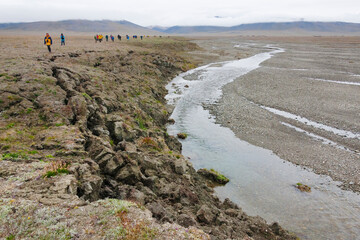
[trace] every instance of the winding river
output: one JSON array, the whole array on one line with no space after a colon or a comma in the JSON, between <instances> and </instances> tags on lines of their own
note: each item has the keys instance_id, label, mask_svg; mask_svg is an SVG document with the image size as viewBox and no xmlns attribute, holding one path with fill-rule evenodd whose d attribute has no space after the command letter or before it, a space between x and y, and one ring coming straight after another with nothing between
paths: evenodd
<instances>
[{"instance_id":1,"label":"winding river","mask_svg":"<svg viewBox=\"0 0 360 240\"><path fill-rule=\"evenodd\" d=\"M168 92L167 99L169 104L175 106L172 116L176 123L168 127L169 134L175 135L180 132L188 132L188 138L182 141L183 147L183 155L188 156L196 169L203 168L214 168L229 177L230 181L226 186L214 188L216 193L220 199L229 198L240 206L248 215L258 215L270 222L278 221L285 228L295 233L302 239L360 239L360 198L359 194L341 190L338 182L334 182L330 177L317 175L310 171L280 159L270 151L250 144L237 138L231 130L215 124L215 120L203 106L209 104L214 104L221 96L223 86L259 67L262 62L269 59L276 54L280 54L285 50L267 46L268 52L261 53L245 59L210 64L189 71L178 76L167 85ZM299 182L312 186L312 193L303 193L293 186Z\"/></svg>"}]
</instances>

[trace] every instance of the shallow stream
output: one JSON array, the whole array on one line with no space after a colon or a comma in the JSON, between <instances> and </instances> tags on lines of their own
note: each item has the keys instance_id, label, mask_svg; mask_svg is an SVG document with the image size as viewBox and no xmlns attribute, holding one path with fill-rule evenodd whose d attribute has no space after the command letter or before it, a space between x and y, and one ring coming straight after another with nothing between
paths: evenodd
<instances>
[{"instance_id":1,"label":"shallow stream","mask_svg":"<svg viewBox=\"0 0 360 240\"><path fill-rule=\"evenodd\" d=\"M276 221L288 230L294 232L302 239L360 239L360 195L342 190L338 187L339 183L333 181L330 177L317 175L311 171L282 160L270 151L250 144L237 138L231 130L215 124L215 120L203 106L209 104L215 104L222 94L221 88L241 76L259 67L262 62L269 59L275 54L280 54L285 50L279 49L272 49L268 48L269 52L261 53L246 59L211 64L191 70L176 77L167 87L169 93L167 97L168 103L175 106L172 116L176 123L168 127L169 134L175 135L180 132L188 133L188 138L182 141L183 147L183 155L190 157L195 169L204 168L214 168L228 177L231 181L225 186L215 188L216 193L220 199L229 198L240 206L248 215L259 215L270 223ZM298 182L311 186L312 190L310 193L301 192L293 186Z\"/></svg>"}]
</instances>

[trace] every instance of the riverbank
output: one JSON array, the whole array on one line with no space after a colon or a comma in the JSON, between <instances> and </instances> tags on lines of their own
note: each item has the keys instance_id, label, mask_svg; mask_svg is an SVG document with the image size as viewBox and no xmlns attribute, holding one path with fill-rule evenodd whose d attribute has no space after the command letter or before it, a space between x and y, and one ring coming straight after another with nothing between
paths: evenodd
<instances>
[{"instance_id":1,"label":"riverbank","mask_svg":"<svg viewBox=\"0 0 360 240\"><path fill-rule=\"evenodd\" d=\"M0 87L1 121L0 146L1 150L0 171L0 184L1 238L36 239L43 236L55 239L193 239L296 239L276 223L269 225L261 218L249 216L229 200L221 201L212 195L213 191L181 153L181 145L176 138L167 134L165 126L170 115L166 108L164 97L166 93L165 85L178 74L195 67L196 63L186 52L199 50L195 44L183 39L147 39L143 41L93 43L93 39L69 36L65 47L60 47L54 38L53 53L49 54L40 39L24 37L1 37L0 42L1 83Z\"/></svg>"},{"instance_id":2,"label":"riverbank","mask_svg":"<svg viewBox=\"0 0 360 240\"><path fill-rule=\"evenodd\" d=\"M359 48L360 42L358 38L314 38L265 38L241 39L239 44L250 43L260 46L270 44L277 47L284 48L285 52L277 54L266 62L262 63L261 67L239 78L223 88L223 96L217 105L210 107L218 123L231 129L239 138L257 146L272 150L277 155L283 159L304 167L308 167L318 174L327 175L333 179L340 182L343 189L352 190L356 192L360 192L360 137L348 137L333 133L331 129L344 130L345 134L359 134L360 128L358 119L360 110L359 104L360 100L358 92L359 88L356 84L360 83L359 72ZM288 114L274 114L278 109ZM297 115L297 119L290 118L288 113ZM322 128L315 126L316 122L326 126ZM303 122L299 121L300 117L307 118Z\"/></svg>"}]
</instances>

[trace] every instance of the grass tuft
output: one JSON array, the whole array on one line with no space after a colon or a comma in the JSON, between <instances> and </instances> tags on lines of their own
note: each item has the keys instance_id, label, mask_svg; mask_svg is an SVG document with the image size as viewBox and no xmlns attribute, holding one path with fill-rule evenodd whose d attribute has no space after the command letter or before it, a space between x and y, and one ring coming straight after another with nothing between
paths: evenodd
<instances>
[{"instance_id":1,"label":"grass tuft","mask_svg":"<svg viewBox=\"0 0 360 240\"><path fill-rule=\"evenodd\" d=\"M68 174L70 173L68 169L68 168L70 165L70 164L63 161L52 161L45 169L46 173L44 174L43 175L44 178L50 178L59 174Z\"/></svg>"}]
</instances>

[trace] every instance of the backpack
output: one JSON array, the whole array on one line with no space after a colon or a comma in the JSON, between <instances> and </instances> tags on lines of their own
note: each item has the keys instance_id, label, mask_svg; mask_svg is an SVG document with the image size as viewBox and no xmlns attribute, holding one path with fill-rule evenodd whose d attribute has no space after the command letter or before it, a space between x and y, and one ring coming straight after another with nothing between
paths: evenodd
<instances>
[{"instance_id":1,"label":"backpack","mask_svg":"<svg viewBox=\"0 0 360 240\"><path fill-rule=\"evenodd\" d=\"M51 45L51 39L50 38L47 38L45 39L46 45Z\"/></svg>"}]
</instances>

